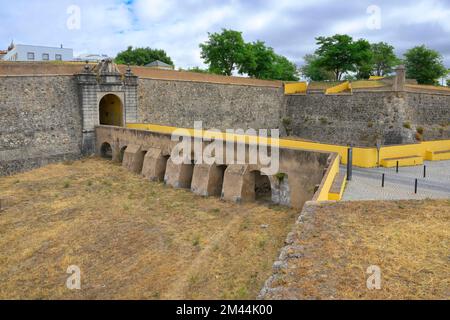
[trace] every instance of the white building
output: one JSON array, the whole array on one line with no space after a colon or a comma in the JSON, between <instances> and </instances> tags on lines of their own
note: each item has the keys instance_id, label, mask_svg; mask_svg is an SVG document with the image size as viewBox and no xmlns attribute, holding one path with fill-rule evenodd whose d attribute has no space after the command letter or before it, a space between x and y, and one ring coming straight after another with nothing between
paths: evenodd
<instances>
[{"instance_id":1,"label":"white building","mask_svg":"<svg viewBox=\"0 0 450 320\"><path fill-rule=\"evenodd\" d=\"M73 61L73 49L66 48L60 47L51 47L39 46L16 44L12 43L9 47L6 54L2 56L1 60L8 61Z\"/></svg>"}]
</instances>

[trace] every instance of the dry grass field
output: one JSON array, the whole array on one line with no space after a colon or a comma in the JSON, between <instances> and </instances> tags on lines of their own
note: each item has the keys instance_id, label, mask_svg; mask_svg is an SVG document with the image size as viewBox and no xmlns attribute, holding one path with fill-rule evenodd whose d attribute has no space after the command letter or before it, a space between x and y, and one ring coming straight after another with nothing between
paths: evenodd
<instances>
[{"instance_id":1,"label":"dry grass field","mask_svg":"<svg viewBox=\"0 0 450 320\"><path fill-rule=\"evenodd\" d=\"M289 272L283 274L273 287L282 286L286 288L283 292L277 293L268 298L284 299L288 298L307 299L450 299L450 200L423 200L425 201L355 202L346 202L322 204L316 208L314 214L305 215L303 224L298 225L296 244L304 247L304 257L289 261ZM366 272L368 267L374 265L381 268L381 290L368 290L366 283L369 276Z\"/></svg>"},{"instance_id":2,"label":"dry grass field","mask_svg":"<svg viewBox=\"0 0 450 320\"><path fill-rule=\"evenodd\" d=\"M0 299L7 299L196 299L254 299L271 272L271 268L298 213L294 210L257 204L239 205L223 202L218 199L198 197L186 190L175 190L158 183L152 183L128 172L119 166L101 159L93 158L75 162L51 165L26 173L0 179L0 197L2 204L0 211ZM81 268L81 290L71 291L66 288L67 269L72 264Z\"/></svg>"},{"instance_id":3,"label":"dry grass field","mask_svg":"<svg viewBox=\"0 0 450 320\"><path fill-rule=\"evenodd\" d=\"M101 159L91 158L80 161L52 165L26 173L0 179L0 299L255 299L269 275L287 234L291 231L298 212L285 208L260 204L237 205L212 198L199 197L185 190L176 190L157 183L152 183L128 172L117 165ZM314 215L306 215L304 223L297 226L297 244L304 248L304 257L290 260L289 270L275 283L286 288L282 293L275 294L272 298L323 299L450 299L450 200L426 201L346 202L319 204ZM382 290L369 291L366 286L367 266L378 265L382 272ZM72 264L81 268L82 289L73 291L66 289L67 269Z\"/></svg>"}]
</instances>

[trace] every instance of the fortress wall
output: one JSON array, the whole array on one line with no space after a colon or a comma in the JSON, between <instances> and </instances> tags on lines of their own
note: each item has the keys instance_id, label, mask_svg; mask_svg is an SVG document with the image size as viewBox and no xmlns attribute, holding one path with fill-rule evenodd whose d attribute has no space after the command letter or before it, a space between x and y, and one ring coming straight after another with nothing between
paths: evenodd
<instances>
[{"instance_id":1,"label":"fortress wall","mask_svg":"<svg viewBox=\"0 0 450 320\"><path fill-rule=\"evenodd\" d=\"M282 87L206 83L189 81L173 81L149 79L139 79L138 94L138 121L142 123L149 123L190 128L194 126L194 121L203 121L204 129L216 128L222 130L230 128L255 129L272 129L279 128L280 116L283 100Z\"/></svg>"},{"instance_id":2,"label":"fortress wall","mask_svg":"<svg viewBox=\"0 0 450 320\"><path fill-rule=\"evenodd\" d=\"M434 93L417 93L409 92L406 94L407 104L410 116L410 121L412 125L412 129L415 133L419 127L423 128L423 136L424 140L431 140L450 139L450 94Z\"/></svg>"},{"instance_id":3,"label":"fortress wall","mask_svg":"<svg viewBox=\"0 0 450 320\"><path fill-rule=\"evenodd\" d=\"M295 95L286 97L286 111L284 123L290 123L289 130L292 135L305 139L334 144L351 144L359 146L374 146L378 136L382 137L384 144L396 144L413 142L413 135L407 129L403 128L403 123L408 119L405 94L393 92L373 92L356 92L352 94L326 95L319 93L310 93L306 95Z\"/></svg>"},{"instance_id":4,"label":"fortress wall","mask_svg":"<svg viewBox=\"0 0 450 320\"><path fill-rule=\"evenodd\" d=\"M326 95L318 93L310 93L306 95L297 95L287 96L285 109L284 122L290 134L305 139L334 144L352 144L358 146L375 146L377 136L381 138L384 145L412 143L416 142L417 129L424 128L424 140L450 139L450 94L424 92L362 91L357 91L350 95Z\"/></svg>"},{"instance_id":5,"label":"fortress wall","mask_svg":"<svg viewBox=\"0 0 450 320\"><path fill-rule=\"evenodd\" d=\"M0 176L30 169L44 165L49 162L73 159L79 157L82 130L81 125L81 117L78 90L75 78L71 76L0 76Z\"/></svg>"}]
</instances>

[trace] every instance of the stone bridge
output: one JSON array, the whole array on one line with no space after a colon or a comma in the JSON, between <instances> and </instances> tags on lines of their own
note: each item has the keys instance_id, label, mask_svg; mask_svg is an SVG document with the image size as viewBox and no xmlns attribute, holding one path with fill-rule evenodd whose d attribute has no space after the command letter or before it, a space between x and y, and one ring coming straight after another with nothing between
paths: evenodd
<instances>
[{"instance_id":1,"label":"stone bridge","mask_svg":"<svg viewBox=\"0 0 450 320\"><path fill-rule=\"evenodd\" d=\"M234 161L230 164L196 164L194 150L191 150L193 161L189 164L177 164L172 161L171 155L178 142L171 139L171 135L152 131L138 130L109 126L97 126L95 130L97 154L117 162L121 162L123 167L152 181L164 182L172 187L189 189L194 193L204 196L216 196L228 201L239 202L249 202L257 200L268 201L273 203L297 208L301 208L305 202L312 199L322 181L333 154L322 152L281 148L279 150L280 160L279 171L272 176L264 175L261 164L238 164ZM249 146L246 142L246 158L248 159ZM224 158L229 158L225 155L230 149L224 148ZM203 146L207 146L210 142L202 141ZM233 144L236 150L237 142Z\"/></svg>"}]
</instances>

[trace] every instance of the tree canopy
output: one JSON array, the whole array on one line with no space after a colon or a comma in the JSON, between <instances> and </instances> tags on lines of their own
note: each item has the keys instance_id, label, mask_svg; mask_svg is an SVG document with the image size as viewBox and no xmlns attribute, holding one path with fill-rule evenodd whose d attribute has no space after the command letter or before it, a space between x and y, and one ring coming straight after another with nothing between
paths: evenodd
<instances>
[{"instance_id":1,"label":"tree canopy","mask_svg":"<svg viewBox=\"0 0 450 320\"><path fill-rule=\"evenodd\" d=\"M127 64L132 65L143 66L152 62L158 60L173 66L174 64L171 58L167 54L164 50L158 49L153 49L148 47L146 48L134 48L130 45L126 50L119 53L118 54L115 59L115 62L119 64Z\"/></svg>"},{"instance_id":2,"label":"tree canopy","mask_svg":"<svg viewBox=\"0 0 450 320\"><path fill-rule=\"evenodd\" d=\"M255 42L246 44L246 49L245 56L243 60L239 69L239 73L243 74L247 74L252 77L263 79L271 78L272 66L276 58L276 55L272 48L266 46L264 42L260 41Z\"/></svg>"},{"instance_id":3,"label":"tree canopy","mask_svg":"<svg viewBox=\"0 0 450 320\"><path fill-rule=\"evenodd\" d=\"M267 79L279 80L288 81L297 81L299 80L297 67L294 63L290 61L285 57L281 55L276 54L275 59L272 65L271 72Z\"/></svg>"},{"instance_id":4,"label":"tree canopy","mask_svg":"<svg viewBox=\"0 0 450 320\"><path fill-rule=\"evenodd\" d=\"M436 51L428 48L424 45L412 48L405 53L405 59L406 73L408 78L415 79L417 80L419 84L427 84L434 85L438 83L438 79L446 75L448 70L444 66L442 56Z\"/></svg>"},{"instance_id":5,"label":"tree canopy","mask_svg":"<svg viewBox=\"0 0 450 320\"><path fill-rule=\"evenodd\" d=\"M231 30L223 29L221 33L210 33L208 41L200 45L201 51L201 56L209 67L210 72L230 76L235 71L241 74L247 74L248 76L260 79L270 79L277 80L294 81L298 80L296 65L284 57L275 53L272 47L268 47L263 41L258 41L250 43L246 43L243 38L241 32Z\"/></svg>"},{"instance_id":6,"label":"tree canopy","mask_svg":"<svg viewBox=\"0 0 450 320\"><path fill-rule=\"evenodd\" d=\"M221 33L208 33L208 41L200 45L201 51L201 56L208 65L211 72L224 75L231 76L235 68L240 68L241 64L245 57L247 48L242 36L242 33L237 31L231 30L223 29Z\"/></svg>"},{"instance_id":7,"label":"tree canopy","mask_svg":"<svg viewBox=\"0 0 450 320\"><path fill-rule=\"evenodd\" d=\"M308 54L304 56L305 64L300 68L300 72L302 76L311 81L330 81L335 79L334 72L326 70L326 69L320 65L319 58L316 54Z\"/></svg>"},{"instance_id":8,"label":"tree canopy","mask_svg":"<svg viewBox=\"0 0 450 320\"><path fill-rule=\"evenodd\" d=\"M352 37L348 35L342 35L338 34L330 37L320 37L316 38L319 47L315 52L318 57L318 66L334 73L334 77L336 81L340 81L345 73L352 71L358 71L358 67L361 67L371 59L372 55L369 42L365 40L361 39L355 42Z\"/></svg>"},{"instance_id":9,"label":"tree canopy","mask_svg":"<svg viewBox=\"0 0 450 320\"><path fill-rule=\"evenodd\" d=\"M372 60L373 68L373 75L380 76L385 76L388 74L392 73L394 67L399 64L400 60L397 57L394 52L394 47L384 42L377 43L371 44L371 48L373 56Z\"/></svg>"}]
</instances>

